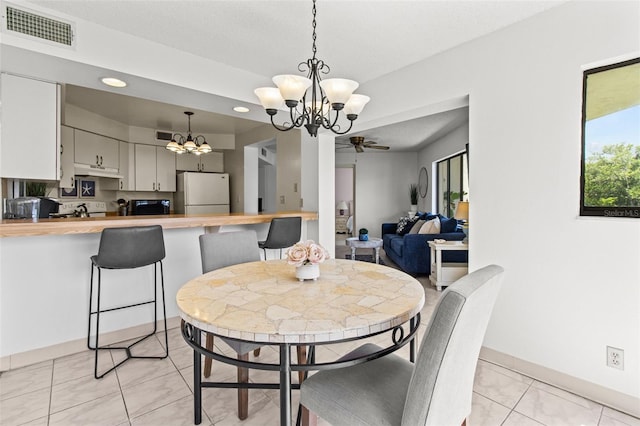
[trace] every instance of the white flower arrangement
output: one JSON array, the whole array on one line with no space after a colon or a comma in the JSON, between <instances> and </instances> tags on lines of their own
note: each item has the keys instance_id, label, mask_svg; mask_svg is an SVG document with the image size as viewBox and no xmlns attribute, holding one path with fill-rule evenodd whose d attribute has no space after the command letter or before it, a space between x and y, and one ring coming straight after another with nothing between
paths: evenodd
<instances>
[{"instance_id":1,"label":"white flower arrangement","mask_svg":"<svg viewBox=\"0 0 640 426\"><path fill-rule=\"evenodd\" d=\"M294 265L298 267L309 264L319 264L330 258L329 252L320 245L311 240L303 241L299 242L287 250L286 255L289 264Z\"/></svg>"}]
</instances>

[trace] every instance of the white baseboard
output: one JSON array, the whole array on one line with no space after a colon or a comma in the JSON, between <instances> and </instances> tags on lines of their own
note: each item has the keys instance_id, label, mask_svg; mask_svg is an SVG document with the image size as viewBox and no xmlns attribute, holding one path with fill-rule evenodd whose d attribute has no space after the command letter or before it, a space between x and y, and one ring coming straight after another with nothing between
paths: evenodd
<instances>
[{"instance_id":1,"label":"white baseboard","mask_svg":"<svg viewBox=\"0 0 640 426\"><path fill-rule=\"evenodd\" d=\"M88 350L86 337L80 339L11 355L0 358L0 371L6 371L42 362ZM128 328L106 333L100 335L100 346L111 344L132 339L143 336L148 333L152 329L153 323L148 323ZM179 327L181 318L178 316L167 318L167 329ZM160 331L164 329L164 321L158 321L156 330Z\"/></svg>"},{"instance_id":2,"label":"white baseboard","mask_svg":"<svg viewBox=\"0 0 640 426\"><path fill-rule=\"evenodd\" d=\"M614 409L636 417L640 417L640 399L585 380L581 379L550 369L546 367L523 360L482 346L480 354L480 359L499 365L545 383L551 385L599 403Z\"/></svg>"}]
</instances>

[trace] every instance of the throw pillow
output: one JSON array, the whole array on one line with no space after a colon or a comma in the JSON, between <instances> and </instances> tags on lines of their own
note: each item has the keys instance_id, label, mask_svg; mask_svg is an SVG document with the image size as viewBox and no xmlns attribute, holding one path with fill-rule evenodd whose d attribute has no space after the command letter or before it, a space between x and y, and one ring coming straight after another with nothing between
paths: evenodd
<instances>
[{"instance_id":1,"label":"throw pillow","mask_svg":"<svg viewBox=\"0 0 640 426\"><path fill-rule=\"evenodd\" d=\"M422 226L425 222L424 220L419 220L415 222L415 223L411 228L411 229L409 232L409 234L417 234L420 230Z\"/></svg>"},{"instance_id":2,"label":"throw pillow","mask_svg":"<svg viewBox=\"0 0 640 426\"><path fill-rule=\"evenodd\" d=\"M425 222L419 231L419 234L439 234L441 225L440 223L440 219L436 217L436 218L430 220Z\"/></svg>"},{"instance_id":3,"label":"throw pillow","mask_svg":"<svg viewBox=\"0 0 640 426\"><path fill-rule=\"evenodd\" d=\"M458 224L457 220L454 218L449 218L443 217L440 219L441 225L441 232L444 233L455 232L457 228Z\"/></svg>"},{"instance_id":4,"label":"throw pillow","mask_svg":"<svg viewBox=\"0 0 640 426\"><path fill-rule=\"evenodd\" d=\"M408 233L411 229L411 228L416 221L419 220L417 217L412 218L412 219L408 217L402 217L398 223L396 231L397 234L402 236Z\"/></svg>"}]
</instances>

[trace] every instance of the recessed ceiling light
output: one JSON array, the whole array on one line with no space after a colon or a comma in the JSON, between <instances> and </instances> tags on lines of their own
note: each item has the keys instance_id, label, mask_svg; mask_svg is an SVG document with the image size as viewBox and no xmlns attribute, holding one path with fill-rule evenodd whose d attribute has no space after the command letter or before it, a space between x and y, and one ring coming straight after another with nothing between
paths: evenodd
<instances>
[{"instance_id":1,"label":"recessed ceiling light","mask_svg":"<svg viewBox=\"0 0 640 426\"><path fill-rule=\"evenodd\" d=\"M250 111L249 108L248 108L241 106L237 106L233 108L234 111L242 113L245 113Z\"/></svg>"},{"instance_id":2,"label":"recessed ceiling light","mask_svg":"<svg viewBox=\"0 0 640 426\"><path fill-rule=\"evenodd\" d=\"M101 80L103 84L113 87L121 88L127 86L127 83L119 79L112 77L105 77L101 79Z\"/></svg>"}]
</instances>

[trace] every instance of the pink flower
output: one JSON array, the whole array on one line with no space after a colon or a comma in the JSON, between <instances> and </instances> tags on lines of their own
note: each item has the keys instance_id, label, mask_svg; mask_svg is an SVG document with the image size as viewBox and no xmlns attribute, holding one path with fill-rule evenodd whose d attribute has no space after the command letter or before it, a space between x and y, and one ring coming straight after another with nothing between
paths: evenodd
<instances>
[{"instance_id":1,"label":"pink flower","mask_svg":"<svg viewBox=\"0 0 640 426\"><path fill-rule=\"evenodd\" d=\"M313 264L322 263L327 258L328 254L323 247L315 243L311 243L308 247L308 261Z\"/></svg>"},{"instance_id":2,"label":"pink flower","mask_svg":"<svg viewBox=\"0 0 640 426\"><path fill-rule=\"evenodd\" d=\"M300 242L289 248L285 255L288 259L288 263L297 266L302 266L307 260L307 248L305 244Z\"/></svg>"},{"instance_id":3,"label":"pink flower","mask_svg":"<svg viewBox=\"0 0 640 426\"><path fill-rule=\"evenodd\" d=\"M320 263L329 258L329 254L321 245L317 244L312 240L308 240L304 242L299 242L287 250L286 255L288 263L298 267L309 263L316 264Z\"/></svg>"}]
</instances>

